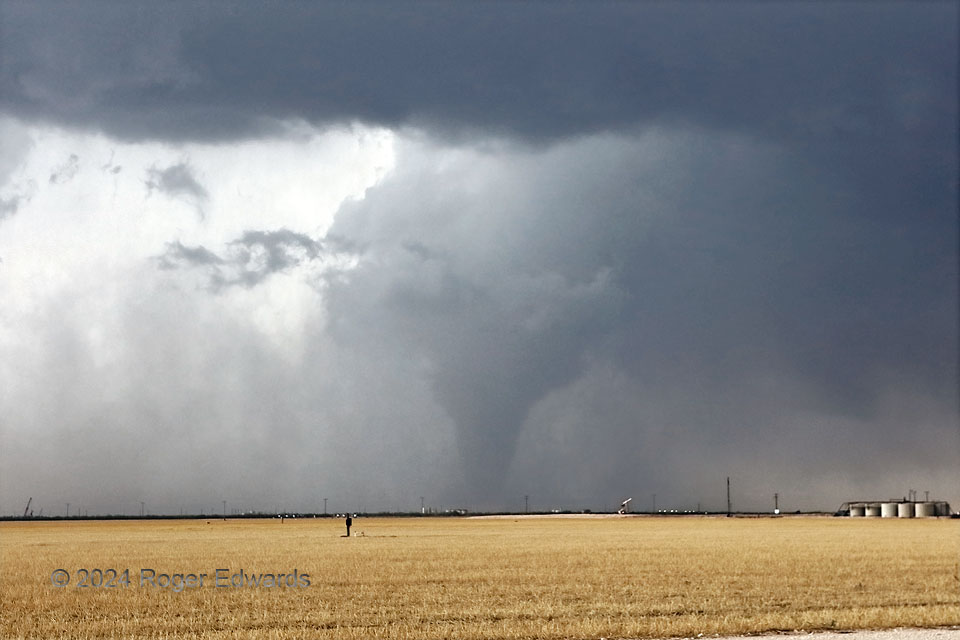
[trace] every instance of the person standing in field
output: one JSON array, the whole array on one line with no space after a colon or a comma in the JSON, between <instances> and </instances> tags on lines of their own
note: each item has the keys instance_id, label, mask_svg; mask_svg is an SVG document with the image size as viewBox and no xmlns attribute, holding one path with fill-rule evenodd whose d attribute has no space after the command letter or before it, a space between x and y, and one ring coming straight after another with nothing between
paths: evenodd
<instances>
[{"instance_id":1,"label":"person standing in field","mask_svg":"<svg viewBox=\"0 0 960 640\"><path fill-rule=\"evenodd\" d=\"M346 532L347 530L346 536L349 537L350 535L350 530L352 523L352 519L349 514L348 516L347 514L346 521Z\"/></svg>"}]
</instances>

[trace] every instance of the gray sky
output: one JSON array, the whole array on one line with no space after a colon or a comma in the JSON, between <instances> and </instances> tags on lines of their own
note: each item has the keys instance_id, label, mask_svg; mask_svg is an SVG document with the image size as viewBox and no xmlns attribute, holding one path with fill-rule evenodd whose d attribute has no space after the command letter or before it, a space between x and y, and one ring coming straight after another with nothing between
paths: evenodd
<instances>
[{"instance_id":1,"label":"gray sky","mask_svg":"<svg viewBox=\"0 0 960 640\"><path fill-rule=\"evenodd\" d=\"M725 476L732 476L735 508L767 509L777 491L784 509L833 509L846 499L902 497L912 488L959 504L957 3L661 3L237 4L2 2L0 17L0 513L17 513L31 495L37 509L136 513L142 499L152 512L259 509L339 510L418 509L421 495L435 508L520 509L527 494L532 508L610 509L625 497L669 508L725 508Z\"/></svg>"}]
</instances>

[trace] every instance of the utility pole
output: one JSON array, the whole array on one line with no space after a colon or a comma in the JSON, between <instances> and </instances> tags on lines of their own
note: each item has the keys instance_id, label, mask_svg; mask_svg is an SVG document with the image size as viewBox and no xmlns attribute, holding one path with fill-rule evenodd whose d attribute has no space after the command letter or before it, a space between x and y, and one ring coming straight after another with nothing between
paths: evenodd
<instances>
[{"instance_id":1,"label":"utility pole","mask_svg":"<svg viewBox=\"0 0 960 640\"><path fill-rule=\"evenodd\" d=\"M529 513L529 509L528 504L529 495L525 495L524 497L525 503L525 513Z\"/></svg>"},{"instance_id":2,"label":"utility pole","mask_svg":"<svg viewBox=\"0 0 960 640\"><path fill-rule=\"evenodd\" d=\"M327 515L327 501L328 499L326 497L323 499L324 503L324 515Z\"/></svg>"},{"instance_id":3,"label":"utility pole","mask_svg":"<svg viewBox=\"0 0 960 640\"><path fill-rule=\"evenodd\" d=\"M927 490L925 490L925 502L929 502L929 491Z\"/></svg>"},{"instance_id":4,"label":"utility pole","mask_svg":"<svg viewBox=\"0 0 960 640\"><path fill-rule=\"evenodd\" d=\"M70 504L68 501L66 504L66 517L69 518L70 510Z\"/></svg>"},{"instance_id":5,"label":"utility pole","mask_svg":"<svg viewBox=\"0 0 960 640\"><path fill-rule=\"evenodd\" d=\"M141 509L141 513L140 514L142 518L144 515L144 502L142 501L140 501Z\"/></svg>"},{"instance_id":6,"label":"utility pole","mask_svg":"<svg viewBox=\"0 0 960 640\"><path fill-rule=\"evenodd\" d=\"M226 500L222 500L223 508L223 516L225 520L226 518Z\"/></svg>"},{"instance_id":7,"label":"utility pole","mask_svg":"<svg viewBox=\"0 0 960 640\"><path fill-rule=\"evenodd\" d=\"M730 492L730 478L728 477L726 478L727 490L727 517L732 517L732 510Z\"/></svg>"}]
</instances>

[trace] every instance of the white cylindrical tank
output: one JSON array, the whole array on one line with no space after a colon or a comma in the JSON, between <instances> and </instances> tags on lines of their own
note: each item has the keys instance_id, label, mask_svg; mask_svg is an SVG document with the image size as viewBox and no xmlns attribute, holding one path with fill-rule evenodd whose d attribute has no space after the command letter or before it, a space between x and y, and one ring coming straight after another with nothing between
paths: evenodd
<instances>
[{"instance_id":1,"label":"white cylindrical tank","mask_svg":"<svg viewBox=\"0 0 960 640\"><path fill-rule=\"evenodd\" d=\"M870 517L879 517L881 514L881 505L878 503L870 503L865 506L865 516Z\"/></svg>"},{"instance_id":2,"label":"white cylindrical tank","mask_svg":"<svg viewBox=\"0 0 960 640\"><path fill-rule=\"evenodd\" d=\"M849 515L852 517L864 517L866 514L866 505L860 503L856 504L850 504Z\"/></svg>"},{"instance_id":3,"label":"white cylindrical tank","mask_svg":"<svg viewBox=\"0 0 960 640\"><path fill-rule=\"evenodd\" d=\"M888 518L897 517L898 509L898 503L894 502L886 502L881 504L880 516L884 518Z\"/></svg>"},{"instance_id":4,"label":"white cylindrical tank","mask_svg":"<svg viewBox=\"0 0 960 640\"><path fill-rule=\"evenodd\" d=\"M917 503L915 509L915 517L935 517L937 514L937 504L932 502L925 502L923 503Z\"/></svg>"},{"instance_id":5,"label":"white cylindrical tank","mask_svg":"<svg viewBox=\"0 0 960 640\"><path fill-rule=\"evenodd\" d=\"M897 516L900 518L914 518L914 503L908 502L903 502L897 504Z\"/></svg>"}]
</instances>

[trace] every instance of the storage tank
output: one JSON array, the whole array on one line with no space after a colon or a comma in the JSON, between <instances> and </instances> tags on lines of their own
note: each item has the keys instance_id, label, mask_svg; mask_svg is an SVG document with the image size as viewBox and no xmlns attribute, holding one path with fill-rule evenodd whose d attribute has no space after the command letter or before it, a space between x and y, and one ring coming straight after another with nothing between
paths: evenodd
<instances>
[{"instance_id":1,"label":"storage tank","mask_svg":"<svg viewBox=\"0 0 960 640\"><path fill-rule=\"evenodd\" d=\"M884 518L890 518L897 517L898 507L898 503L894 502L885 502L881 504L880 515Z\"/></svg>"},{"instance_id":2,"label":"storage tank","mask_svg":"<svg viewBox=\"0 0 960 640\"><path fill-rule=\"evenodd\" d=\"M941 516L950 516L950 508L949 503L945 502L936 502L936 515Z\"/></svg>"},{"instance_id":3,"label":"storage tank","mask_svg":"<svg viewBox=\"0 0 960 640\"><path fill-rule=\"evenodd\" d=\"M908 502L902 502L897 504L897 516L900 518L913 518L915 513L914 508L914 503Z\"/></svg>"},{"instance_id":4,"label":"storage tank","mask_svg":"<svg viewBox=\"0 0 960 640\"><path fill-rule=\"evenodd\" d=\"M864 517L866 514L866 505L861 503L851 504L849 510L849 515L852 517Z\"/></svg>"},{"instance_id":5,"label":"storage tank","mask_svg":"<svg viewBox=\"0 0 960 640\"><path fill-rule=\"evenodd\" d=\"M916 517L935 517L937 514L937 504L933 502L916 503L915 513Z\"/></svg>"},{"instance_id":6,"label":"storage tank","mask_svg":"<svg viewBox=\"0 0 960 640\"><path fill-rule=\"evenodd\" d=\"M865 506L865 516L870 517L879 517L881 514L881 508L880 503L870 503Z\"/></svg>"}]
</instances>

